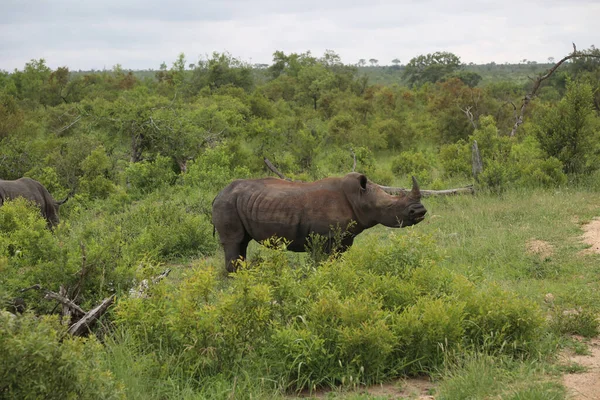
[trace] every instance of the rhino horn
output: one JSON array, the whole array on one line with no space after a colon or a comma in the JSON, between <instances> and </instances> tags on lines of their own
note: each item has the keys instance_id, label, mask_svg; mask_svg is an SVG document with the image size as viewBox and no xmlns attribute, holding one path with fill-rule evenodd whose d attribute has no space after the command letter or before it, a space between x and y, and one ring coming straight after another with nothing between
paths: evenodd
<instances>
[{"instance_id":1,"label":"rhino horn","mask_svg":"<svg viewBox=\"0 0 600 400\"><path fill-rule=\"evenodd\" d=\"M420 189L417 181L415 177L413 175L412 178L413 185L411 193L412 195L413 196L418 198L421 197Z\"/></svg>"}]
</instances>

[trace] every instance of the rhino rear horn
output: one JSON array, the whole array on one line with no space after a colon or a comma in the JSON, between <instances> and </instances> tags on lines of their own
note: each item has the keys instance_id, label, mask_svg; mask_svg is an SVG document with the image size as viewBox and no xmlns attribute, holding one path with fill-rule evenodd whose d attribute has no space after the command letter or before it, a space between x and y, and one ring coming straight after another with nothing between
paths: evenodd
<instances>
[{"instance_id":1,"label":"rhino rear horn","mask_svg":"<svg viewBox=\"0 0 600 400\"><path fill-rule=\"evenodd\" d=\"M412 186L411 194L415 197L420 197L421 195L419 185L415 177L413 176L412 175L413 188Z\"/></svg>"}]
</instances>

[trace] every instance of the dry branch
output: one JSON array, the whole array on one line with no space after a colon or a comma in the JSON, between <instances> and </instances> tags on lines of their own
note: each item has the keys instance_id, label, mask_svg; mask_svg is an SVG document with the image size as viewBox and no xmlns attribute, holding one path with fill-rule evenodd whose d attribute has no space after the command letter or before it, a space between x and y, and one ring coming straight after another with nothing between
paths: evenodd
<instances>
[{"instance_id":1,"label":"dry branch","mask_svg":"<svg viewBox=\"0 0 600 400\"><path fill-rule=\"evenodd\" d=\"M476 189L471 185L467 185L469 186L458 188L439 190L431 190L421 189L420 192L423 197L433 196L455 195L457 194L474 194ZM408 189L402 188L377 185L386 192L390 194L397 194L401 193L406 194L410 194L412 189Z\"/></svg>"},{"instance_id":2,"label":"dry branch","mask_svg":"<svg viewBox=\"0 0 600 400\"><path fill-rule=\"evenodd\" d=\"M264 161L268 168L282 179L287 180L291 180L287 178L286 178L268 159L265 156Z\"/></svg>"},{"instance_id":3,"label":"dry branch","mask_svg":"<svg viewBox=\"0 0 600 400\"><path fill-rule=\"evenodd\" d=\"M452 195L459 194L474 194L475 192L474 187L471 185L465 187L442 190L429 190L421 189L420 191L423 196ZM381 188L386 192L390 194L397 194L401 193L406 194L410 193L412 189L408 189L396 187L377 185ZM287 178L277 170L269 160L265 156L264 161L271 171L272 171L276 174L282 179L290 181L291 180Z\"/></svg>"},{"instance_id":4,"label":"dry branch","mask_svg":"<svg viewBox=\"0 0 600 400\"><path fill-rule=\"evenodd\" d=\"M470 107L465 107L464 109L460 108L461 110L465 115L475 130L476 128L477 130L477 125L475 121L475 118L472 112L471 113L472 106L468 106Z\"/></svg>"},{"instance_id":5,"label":"dry branch","mask_svg":"<svg viewBox=\"0 0 600 400\"><path fill-rule=\"evenodd\" d=\"M544 74L537 77L530 92L524 96L518 115L515 108L515 122L510 133L511 138L515 135L518 128L523 122L524 113L526 108L536 94L543 81L549 78L556 70L561 65L568 60L579 57L589 57L600 58L600 55L592 54L588 52L577 51L575 44L573 42L573 53L564 57L560 60Z\"/></svg>"},{"instance_id":6,"label":"dry branch","mask_svg":"<svg viewBox=\"0 0 600 400\"><path fill-rule=\"evenodd\" d=\"M114 301L115 295L111 295L109 298L104 299L102 303L87 313L78 321L69 328L68 331L71 335L80 336L86 333L91 325L103 314Z\"/></svg>"},{"instance_id":7,"label":"dry branch","mask_svg":"<svg viewBox=\"0 0 600 400\"><path fill-rule=\"evenodd\" d=\"M65 296L49 290L42 287L38 283L28 288L23 289L19 292L23 292L34 289L38 290L44 293L44 298L47 300L54 300L71 309L82 315L87 314L84 310L72 301Z\"/></svg>"},{"instance_id":8,"label":"dry branch","mask_svg":"<svg viewBox=\"0 0 600 400\"><path fill-rule=\"evenodd\" d=\"M475 180L478 181L479 174L483 171L483 167L482 162L479 151L477 142L476 139L473 143L472 148L472 172Z\"/></svg>"},{"instance_id":9,"label":"dry branch","mask_svg":"<svg viewBox=\"0 0 600 400\"><path fill-rule=\"evenodd\" d=\"M147 298L146 292L149 288L149 283L148 279L143 279L139 284L137 289L131 288L129 292L130 297L137 298ZM163 272L152 279L152 283L155 284L159 282L163 279L168 276L172 269L168 268Z\"/></svg>"}]
</instances>

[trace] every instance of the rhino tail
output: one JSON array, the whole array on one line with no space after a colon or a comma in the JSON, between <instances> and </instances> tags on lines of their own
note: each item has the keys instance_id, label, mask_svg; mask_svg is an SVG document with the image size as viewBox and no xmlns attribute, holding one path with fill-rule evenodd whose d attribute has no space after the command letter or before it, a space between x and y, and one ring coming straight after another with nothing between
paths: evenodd
<instances>
[{"instance_id":1,"label":"rhino tail","mask_svg":"<svg viewBox=\"0 0 600 400\"><path fill-rule=\"evenodd\" d=\"M73 197L75 193L75 190L71 190L64 199L60 201L56 201L56 205L59 206L65 203L69 200L69 198Z\"/></svg>"}]
</instances>

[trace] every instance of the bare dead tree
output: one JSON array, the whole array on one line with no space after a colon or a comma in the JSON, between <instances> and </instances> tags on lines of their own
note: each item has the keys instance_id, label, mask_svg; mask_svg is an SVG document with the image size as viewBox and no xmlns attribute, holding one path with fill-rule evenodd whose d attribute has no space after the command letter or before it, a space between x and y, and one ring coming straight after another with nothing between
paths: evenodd
<instances>
[{"instance_id":1,"label":"bare dead tree","mask_svg":"<svg viewBox=\"0 0 600 400\"><path fill-rule=\"evenodd\" d=\"M472 148L472 171L475 181L478 181L478 177L479 175L483 170L482 162L479 151L477 142L476 139L473 143Z\"/></svg>"},{"instance_id":2,"label":"bare dead tree","mask_svg":"<svg viewBox=\"0 0 600 400\"><path fill-rule=\"evenodd\" d=\"M350 151L353 158L353 161L352 172L355 172L357 163L356 156L356 155L352 148L350 148Z\"/></svg>"},{"instance_id":3,"label":"bare dead tree","mask_svg":"<svg viewBox=\"0 0 600 400\"><path fill-rule=\"evenodd\" d=\"M547 79L565 62L571 59L581 57L589 57L600 58L600 55L593 54L585 51L578 51L574 43L573 44L573 52L560 60L552 67L543 74L537 77L534 81L533 86L530 92L526 94L522 101L519 111L517 112L516 106L512 105L515 107L515 122L510 133L510 137L513 137L516 133L519 126L523 123L523 119L526 108L535 96L543 81Z\"/></svg>"},{"instance_id":4,"label":"bare dead tree","mask_svg":"<svg viewBox=\"0 0 600 400\"><path fill-rule=\"evenodd\" d=\"M469 121L475 130L477 127L473 113L471 112L472 106L469 106L464 108L460 108L466 116Z\"/></svg>"}]
</instances>

